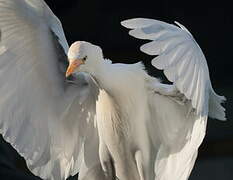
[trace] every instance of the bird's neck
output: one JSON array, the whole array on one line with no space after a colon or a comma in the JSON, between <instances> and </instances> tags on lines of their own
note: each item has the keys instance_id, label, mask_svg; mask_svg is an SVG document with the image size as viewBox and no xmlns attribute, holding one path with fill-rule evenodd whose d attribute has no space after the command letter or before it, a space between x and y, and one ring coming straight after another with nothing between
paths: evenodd
<instances>
[{"instance_id":1,"label":"bird's neck","mask_svg":"<svg viewBox=\"0 0 233 180\"><path fill-rule=\"evenodd\" d=\"M112 62L108 60L104 60L104 58L96 67L91 73L92 76L95 77L96 80L100 86L102 88L106 90L109 90L107 89L112 88L108 86L111 85L111 82L108 82L114 80L113 77L113 67L111 63Z\"/></svg>"}]
</instances>

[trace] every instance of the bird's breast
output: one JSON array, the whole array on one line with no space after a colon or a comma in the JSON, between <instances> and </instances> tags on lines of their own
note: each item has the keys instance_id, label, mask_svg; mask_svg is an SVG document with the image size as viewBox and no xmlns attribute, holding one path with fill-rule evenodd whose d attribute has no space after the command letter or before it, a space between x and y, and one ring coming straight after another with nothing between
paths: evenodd
<instances>
[{"instance_id":1,"label":"bird's breast","mask_svg":"<svg viewBox=\"0 0 233 180\"><path fill-rule=\"evenodd\" d=\"M129 179L129 177L136 177L133 179L138 179L134 157L134 153L132 144L130 141L130 125L122 111L122 110L112 96L102 89L99 95L98 100L96 105L97 115L97 120L98 130L100 138L100 142L106 146L110 156L113 158L118 178L123 179Z\"/></svg>"}]
</instances>

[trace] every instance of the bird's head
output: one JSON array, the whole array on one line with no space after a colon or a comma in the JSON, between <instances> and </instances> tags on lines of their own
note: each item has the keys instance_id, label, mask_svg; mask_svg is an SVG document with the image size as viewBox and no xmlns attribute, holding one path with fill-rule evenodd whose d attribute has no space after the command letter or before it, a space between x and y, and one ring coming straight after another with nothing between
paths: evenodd
<instances>
[{"instance_id":1,"label":"bird's head","mask_svg":"<svg viewBox=\"0 0 233 180\"><path fill-rule=\"evenodd\" d=\"M73 43L69 49L68 54L69 66L66 72L66 77L67 77L74 73L83 72L92 73L97 68L101 61L102 61L103 57L102 51L100 47L92 44L88 42L82 41L78 41L74 43Z\"/></svg>"}]
</instances>

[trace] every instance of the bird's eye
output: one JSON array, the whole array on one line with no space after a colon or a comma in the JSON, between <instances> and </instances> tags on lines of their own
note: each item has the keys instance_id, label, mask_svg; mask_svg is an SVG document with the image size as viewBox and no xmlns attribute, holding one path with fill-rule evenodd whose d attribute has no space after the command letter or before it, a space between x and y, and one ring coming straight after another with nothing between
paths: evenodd
<instances>
[{"instance_id":1,"label":"bird's eye","mask_svg":"<svg viewBox=\"0 0 233 180\"><path fill-rule=\"evenodd\" d=\"M83 61L86 61L87 57L86 55L83 59Z\"/></svg>"}]
</instances>

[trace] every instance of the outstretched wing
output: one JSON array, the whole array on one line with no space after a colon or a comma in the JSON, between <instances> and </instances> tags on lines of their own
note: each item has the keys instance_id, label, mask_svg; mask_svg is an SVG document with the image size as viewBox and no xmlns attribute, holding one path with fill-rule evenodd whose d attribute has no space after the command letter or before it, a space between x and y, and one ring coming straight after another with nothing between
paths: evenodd
<instances>
[{"instance_id":1,"label":"outstretched wing","mask_svg":"<svg viewBox=\"0 0 233 180\"><path fill-rule=\"evenodd\" d=\"M153 41L141 46L141 51L142 51L150 55L159 55L152 60L152 65L159 69L164 70L164 73L169 81L173 82L177 89L189 100L191 100L192 106L196 111L197 114L206 115L210 115L211 117L223 120L225 119L225 110L221 105L221 103L225 98L217 95L214 91L210 81L208 68L205 57L200 48L189 31L182 25L176 22L180 27L157 20L138 18L124 21L123 20L122 25L133 30L128 33L132 36L142 39L152 40Z\"/></svg>"},{"instance_id":2,"label":"outstretched wing","mask_svg":"<svg viewBox=\"0 0 233 180\"><path fill-rule=\"evenodd\" d=\"M164 74L174 85L165 85L153 80L149 82L152 92L149 93L149 101L151 109L151 120L148 127L148 131L152 139L159 136L158 141L154 140L154 151L158 150L155 160L154 168L155 172L155 179L164 180L170 179L181 180L185 180L189 177L198 153L198 148L203 140L205 134L207 119L208 115L216 119L225 120L225 110L220 104L225 98L217 95L214 91L211 84L206 60L200 48L189 31L182 25L177 23L180 27L156 20L139 18L123 21L122 25L133 30L128 33L137 38L151 40L153 41L141 46L142 51L150 55L159 55L152 60L152 65L159 69L164 70ZM183 99L182 103L178 103L179 99ZM192 113L191 109L195 109L195 113Z\"/></svg>"},{"instance_id":3,"label":"outstretched wing","mask_svg":"<svg viewBox=\"0 0 233 180\"><path fill-rule=\"evenodd\" d=\"M93 141L98 141L93 138L95 131L93 121L95 114L95 98L98 89L88 76L81 74L76 85L70 85L65 82L64 73L67 66L66 54L68 50L68 45L60 22L55 16L43 0L0 0L0 92L1 96L0 101L0 132L3 136L26 160L28 167L37 175L44 179L65 179L71 174L77 173L83 157L82 149L86 147L85 142L88 136ZM96 151L93 147L92 151Z\"/></svg>"}]
</instances>

